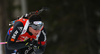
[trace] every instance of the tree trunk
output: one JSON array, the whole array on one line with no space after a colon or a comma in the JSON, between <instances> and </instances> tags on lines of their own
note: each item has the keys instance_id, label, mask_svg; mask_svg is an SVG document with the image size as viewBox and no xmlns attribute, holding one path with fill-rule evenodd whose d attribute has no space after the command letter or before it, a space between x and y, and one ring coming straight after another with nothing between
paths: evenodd
<instances>
[{"instance_id":1,"label":"tree trunk","mask_svg":"<svg viewBox=\"0 0 100 54\"><path fill-rule=\"evenodd\" d=\"M7 1L5 0L1 0L0 3L0 23L1 27L0 25L0 30L1 36L0 34L1 41L0 42L3 42L5 38L6 35L5 35L7 31L5 30L8 28L7 25ZM0 54L4 54L5 54L4 49L4 45L2 45L2 53L0 51Z\"/></svg>"}]
</instances>

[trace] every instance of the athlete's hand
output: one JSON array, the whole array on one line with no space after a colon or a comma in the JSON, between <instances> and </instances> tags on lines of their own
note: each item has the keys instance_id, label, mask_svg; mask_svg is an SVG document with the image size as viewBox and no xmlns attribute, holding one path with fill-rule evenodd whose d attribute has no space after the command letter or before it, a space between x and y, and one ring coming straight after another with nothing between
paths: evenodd
<instances>
[{"instance_id":1,"label":"athlete's hand","mask_svg":"<svg viewBox=\"0 0 100 54\"><path fill-rule=\"evenodd\" d=\"M38 46L38 41L37 41L33 39L32 40L33 45Z\"/></svg>"},{"instance_id":2,"label":"athlete's hand","mask_svg":"<svg viewBox=\"0 0 100 54\"><path fill-rule=\"evenodd\" d=\"M38 41L37 41L33 39L31 40L30 38L25 41L27 43L25 45L29 47L30 46L38 46Z\"/></svg>"},{"instance_id":3,"label":"athlete's hand","mask_svg":"<svg viewBox=\"0 0 100 54\"><path fill-rule=\"evenodd\" d=\"M26 44L24 45L29 47L34 45L33 44L30 38L26 40L25 42Z\"/></svg>"}]
</instances>

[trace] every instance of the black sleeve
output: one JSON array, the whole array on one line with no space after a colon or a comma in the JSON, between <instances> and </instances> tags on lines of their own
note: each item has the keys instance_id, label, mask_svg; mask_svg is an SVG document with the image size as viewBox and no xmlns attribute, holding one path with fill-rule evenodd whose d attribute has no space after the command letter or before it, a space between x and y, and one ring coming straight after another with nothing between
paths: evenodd
<instances>
[{"instance_id":1,"label":"black sleeve","mask_svg":"<svg viewBox=\"0 0 100 54\"><path fill-rule=\"evenodd\" d=\"M39 45L39 49L35 52L38 53L43 53L45 51L46 45L46 32L44 28L43 27L43 31L42 29L39 39L40 43ZM42 43L43 42L45 43Z\"/></svg>"},{"instance_id":2,"label":"black sleeve","mask_svg":"<svg viewBox=\"0 0 100 54\"><path fill-rule=\"evenodd\" d=\"M21 33L24 27L22 23L19 21L15 23L14 26L14 27L9 37L8 38L7 45L8 49L14 50L15 49L20 49L26 47L25 44L25 42L16 42L17 39ZM22 28L22 29L21 30L21 28Z\"/></svg>"}]
</instances>

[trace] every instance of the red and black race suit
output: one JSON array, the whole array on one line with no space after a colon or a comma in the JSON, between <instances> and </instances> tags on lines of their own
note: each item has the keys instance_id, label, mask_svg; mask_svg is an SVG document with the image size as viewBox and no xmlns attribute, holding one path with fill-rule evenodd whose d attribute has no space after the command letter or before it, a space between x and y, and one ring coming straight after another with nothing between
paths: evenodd
<instances>
[{"instance_id":1,"label":"red and black race suit","mask_svg":"<svg viewBox=\"0 0 100 54\"><path fill-rule=\"evenodd\" d=\"M8 31L8 33L6 39L7 43L7 47L6 51L9 50L13 50L17 49L20 54L25 54L25 50L27 50L30 48L24 45L27 43L23 42L17 42L15 41L21 40L25 40L29 38L34 38L35 40L36 36L35 36L30 32L29 31L29 27L27 30L24 34L21 34L25 25L25 24L28 19L25 19L23 18L19 20L14 23L14 27L13 25ZM41 53L45 50L46 44L46 33L44 27L41 31L38 41L39 50L38 48L37 52L41 52ZM30 52L31 51L32 53L33 49L32 49L28 51ZM32 48L33 48L33 47L32 46Z\"/></svg>"}]
</instances>

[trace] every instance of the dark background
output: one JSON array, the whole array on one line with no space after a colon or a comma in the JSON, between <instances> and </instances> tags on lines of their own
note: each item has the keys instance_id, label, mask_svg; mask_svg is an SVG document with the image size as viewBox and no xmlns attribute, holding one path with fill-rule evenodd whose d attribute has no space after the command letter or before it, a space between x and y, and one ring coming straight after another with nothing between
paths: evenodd
<instances>
[{"instance_id":1,"label":"dark background","mask_svg":"<svg viewBox=\"0 0 100 54\"><path fill-rule=\"evenodd\" d=\"M43 7L47 7L48 9L48 11L45 11L40 14L45 24L45 28L47 32L47 44L46 49L44 53L45 54L100 54L99 51L100 51L99 47L100 41L100 21L99 23L100 17L100 1L98 0L26 0L27 6L26 4L27 9L27 13L41 9ZM23 14L21 8L22 8L20 0L0 0L0 24L1 40L3 43L8 29L9 27L8 23L13 20L18 18L16 17L18 16L22 16ZM4 54L4 52L3 50L3 54ZM3 46L5 45L1 45ZM4 47L3 48L4 51Z\"/></svg>"}]
</instances>

